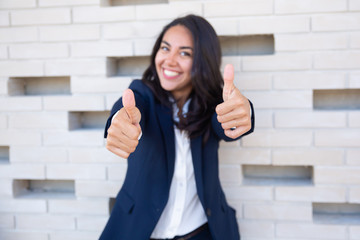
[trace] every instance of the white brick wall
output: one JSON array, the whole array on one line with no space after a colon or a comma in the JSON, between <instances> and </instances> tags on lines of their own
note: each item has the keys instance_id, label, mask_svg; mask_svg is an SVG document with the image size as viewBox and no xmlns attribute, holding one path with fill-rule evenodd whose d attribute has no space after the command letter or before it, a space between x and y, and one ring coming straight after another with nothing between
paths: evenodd
<instances>
[{"instance_id":1,"label":"white brick wall","mask_svg":"<svg viewBox=\"0 0 360 240\"><path fill-rule=\"evenodd\" d=\"M225 1L171 0L163 4L143 4L119 6L100 6L100 0L0 0L0 240L7 240L93 240L97 239L109 216L109 199L115 197L125 177L128 162L106 150L102 129L94 128L72 129L71 117L82 112L103 112L109 110L135 76L117 76L116 59L138 56L149 56L155 39L164 25L177 16L193 13L206 17L220 36L241 36L271 34L274 38L274 54L238 55L224 56L221 68L227 63L235 64L235 84L255 105L256 131L238 142L220 144L220 176L228 202L236 209L242 240L306 240L315 239L360 240L360 215L353 215L354 222L343 217L329 224L331 217L318 221L314 218L313 203L360 204L360 125L359 98L351 100L355 109L321 110L314 109L313 90L360 89L360 0L229 0ZM23 77L67 77L71 82L63 81L58 85L71 90L66 94L47 94L48 85L41 95L23 91ZM66 181L67 191L45 189L43 193L32 190L31 181L46 181L61 184ZM310 181L295 181L282 167L300 175L304 165L312 169ZM244 174L245 165L259 170L260 176L250 181ZM263 169L278 169L273 177L262 178ZM229 50L235 46L225 46Z\"/></svg>"}]
</instances>

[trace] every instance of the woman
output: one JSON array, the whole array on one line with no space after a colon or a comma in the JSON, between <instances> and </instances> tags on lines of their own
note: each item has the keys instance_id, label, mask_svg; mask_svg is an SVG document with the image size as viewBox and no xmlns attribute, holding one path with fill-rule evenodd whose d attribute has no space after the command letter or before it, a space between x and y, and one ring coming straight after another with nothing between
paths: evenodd
<instances>
[{"instance_id":1,"label":"woman","mask_svg":"<svg viewBox=\"0 0 360 240\"><path fill-rule=\"evenodd\" d=\"M121 157L128 158L128 168L125 180L117 198L109 220L100 238L102 240L146 240L150 239L233 240L240 238L234 209L227 204L218 176L218 149L221 138L226 141L235 140L253 131L254 125L254 118L251 104L233 84L234 75L232 65L226 66L223 79L220 72L221 52L217 35L209 23L200 16L189 15L175 20L165 27L155 43L151 57L151 63L141 80L135 80L114 105L109 119L106 125L107 149Z\"/></svg>"}]
</instances>

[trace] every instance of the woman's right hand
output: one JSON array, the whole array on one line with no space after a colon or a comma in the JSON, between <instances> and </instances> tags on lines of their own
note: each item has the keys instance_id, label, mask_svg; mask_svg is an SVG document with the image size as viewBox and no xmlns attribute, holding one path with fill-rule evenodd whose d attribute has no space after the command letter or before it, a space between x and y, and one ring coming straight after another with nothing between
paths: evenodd
<instances>
[{"instance_id":1,"label":"woman's right hand","mask_svg":"<svg viewBox=\"0 0 360 240\"><path fill-rule=\"evenodd\" d=\"M111 124L108 131L106 146L107 149L117 155L123 158L127 158L133 152L134 152L138 144L138 140L141 133L140 121L141 119L141 114L138 108L136 107L134 93L129 89L125 90L122 98L123 106L114 116Z\"/></svg>"}]
</instances>

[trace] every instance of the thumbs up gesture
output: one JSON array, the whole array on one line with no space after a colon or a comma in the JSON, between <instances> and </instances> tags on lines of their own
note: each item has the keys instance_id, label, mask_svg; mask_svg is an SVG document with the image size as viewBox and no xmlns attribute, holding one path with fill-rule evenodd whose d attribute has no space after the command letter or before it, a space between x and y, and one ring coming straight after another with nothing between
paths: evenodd
<instances>
[{"instance_id":1,"label":"thumbs up gesture","mask_svg":"<svg viewBox=\"0 0 360 240\"><path fill-rule=\"evenodd\" d=\"M122 98L123 106L113 117L111 125L108 130L108 134L107 139L106 148L110 151L123 158L127 158L133 152L134 152L138 144L138 139L141 133L140 121L141 119L141 114L139 110L136 106L134 94L131 89L127 89L124 93Z\"/></svg>"},{"instance_id":2,"label":"thumbs up gesture","mask_svg":"<svg viewBox=\"0 0 360 240\"><path fill-rule=\"evenodd\" d=\"M233 65L229 64L225 66L224 73L224 77L223 98L224 102L218 105L215 110L217 114L217 118L221 125L224 130L225 135L229 137L234 139L242 135L250 130L251 128L250 104L247 98L241 94L241 92L235 87L234 82L234 70Z\"/></svg>"}]
</instances>

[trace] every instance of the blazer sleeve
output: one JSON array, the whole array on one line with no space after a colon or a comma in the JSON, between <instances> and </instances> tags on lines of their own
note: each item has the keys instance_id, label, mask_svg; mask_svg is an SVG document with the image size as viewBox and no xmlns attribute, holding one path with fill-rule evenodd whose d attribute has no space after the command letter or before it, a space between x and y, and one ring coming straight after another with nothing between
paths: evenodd
<instances>
[{"instance_id":1,"label":"blazer sleeve","mask_svg":"<svg viewBox=\"0 0 360 240\"><path fill-rule=\"evenodd\" d=\"M144 125L147 108L147 102L144 97L145 85L140 81L142 80L135 80L130 84L129 88L134 92L135 100L136 107L140 110L141 116L141 117L140 125L143 130ZM122 97L120 97L114 104L111 110L110 115L105 125L104 136L104 138L107 138L108 132L107 132L109 127L110 127L113 116L123 107L122 101Z\"/></svg>"},{"instance_id":2,"label":"blazer sleeve","mask_svg":"<svg viewBox=\"0 0 360 240\"><path fill-rule=\"evenodd\" d=\"M228 142L229 141L234 141L239 139L253 132L255 127L255 112L253 106L253 105L249 99L249 101L251 109L251 129L247 132L235 139L230 138L225 135L224 130L221 125L222 124L218 122L216 113L215 111L212 117L212 127L214 131L219 138Z\"/></svg>"}]
</instances>

